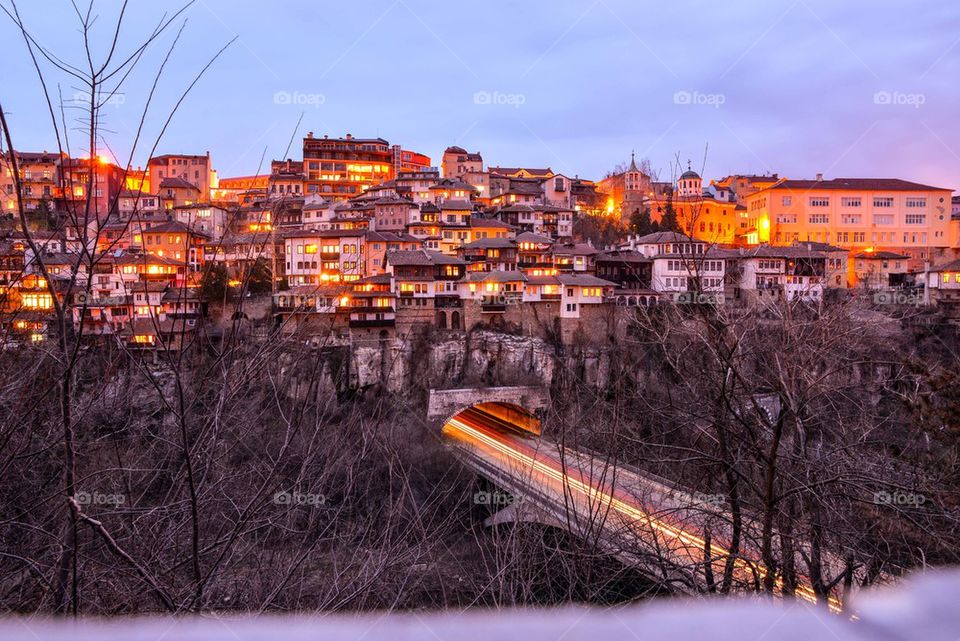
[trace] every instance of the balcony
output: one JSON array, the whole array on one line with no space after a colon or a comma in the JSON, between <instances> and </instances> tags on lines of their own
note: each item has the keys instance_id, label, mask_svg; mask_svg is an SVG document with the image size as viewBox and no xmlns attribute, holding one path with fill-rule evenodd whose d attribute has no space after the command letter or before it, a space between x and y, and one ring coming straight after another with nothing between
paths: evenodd
<instances>
[{"instance_id":1,"label":"balcony","mask_svg":"<svg viewBox=\"0 0 960 641\"><path fill-rule=\"evenodd\" d=\"M540 295L540 299L543 301L561 301L561 294L559 293L549 294L545 293Z\"/></svg>"}]
</instances>

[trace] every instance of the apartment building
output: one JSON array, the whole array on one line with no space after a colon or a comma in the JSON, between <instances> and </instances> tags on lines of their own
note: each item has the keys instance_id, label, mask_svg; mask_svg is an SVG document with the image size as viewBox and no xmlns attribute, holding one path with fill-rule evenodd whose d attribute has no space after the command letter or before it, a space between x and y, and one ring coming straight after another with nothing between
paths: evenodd
<instances>
[{"instance_id":1,"label":"apartment building","mask_svg":"<svg viewBox=\"0 0 960 641\"><path fill-rule=\"evenodd\" d=\"M319 194L328 199L343 200L359 195L368 188L392 178L393 154L389 142L381 138L355 138L349 133L344 138L315 137L310 131L303 141L304 189L306 194Z\"/></svg>"},{"instance_id":2,"label":"apartment building","mask_svg":"<svg viewBox=\"0 0 960 641\"><path fill-rule=\"evenodd\" d=\"M830 243L853 252L881 249L910 255L910 268L919 269L926 262L940 257L950 245L951 190L896 179L842 178L826 180L819 174L815 180L783 180L746 196L747 214L759 231L758 241L785 246L797 240Z\"/></svg>"}]
</instances>

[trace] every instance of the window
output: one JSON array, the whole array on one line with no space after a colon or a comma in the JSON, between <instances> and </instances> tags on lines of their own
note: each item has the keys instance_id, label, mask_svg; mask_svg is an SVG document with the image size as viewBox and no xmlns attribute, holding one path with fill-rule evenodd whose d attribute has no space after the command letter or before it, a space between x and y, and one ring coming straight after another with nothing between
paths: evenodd
<instances>
[{"instance_id":1,"label":"window","mask_svg":"<svg viewBox=\"0 0 960 641\"><path fill-rule=\"evenodd\" d=\"M894 216L891 214L874 214L873 219L873 225L894 225Z\"/></svg>"},{"instance_id":2,"label":"window","mask_svg":"<svg viewBox=\"0 0 960 641\"><path fill-rule=\"evenodd\" d=\"M304 246L304 253L309 254L313 254L317 253L318 248L316 244L311 243Z\"/></svg>"},{"instance_id":3,"label":"window","mask_svg":"<svg viewBox=\"0 0 960 641\"><path fill-rule=\"evenodd\" d=\"M809 203L810 207L829 207L830 203L829 197L823 196L817 196L809 198Z\"/></svg>"},{"instance_id":4,"label":"window","mask_svg":"<svg viewBox=\"0 0 960 641\"><path fill-rule=\"evenodd\" d=\"M894 198L892 197L885 197L875 196L873 199L873 206L876 208L893 208Z\"/></svg>"},{"instance_id":5,"label":"window","mask_svg":"<svg viewBox=\"0 0 960 641\"><path fill-rule=\"evenodd\" d=\"M905 214L905 223L908 225L926 225L926 214Z\"/></svg>"},{"instance_id":6,"label":"window","mask_svg":"<svg viewBox=\"0 0 960 641\"><path fill-rule=\"evenodd\" d=\"M790 196L783 196L782 199L782 206L791 206L792 204L792 197Z\"/></svg>"},{"instance_id":7,"label":"window","mask_svg":"<svg viewBox=\"0 0 960 641\"><path fill-rule=\"evenodd\" d=\"M907 197L904 205L908 208L925 208L927 204L926 197Z\"/></svg>"},{"instance_id":8,"label":"window","mask_svg":"<svg viewBox=\"0 0 960 641\"><path fill-rule=\"evenodd\" d=\"M857 196L852 197L841 197L841 207L851 207L855 208L861 206L861 197Z\"/></svg>"},{"instance_id":9,"label":"window","mask_svg":"<svg viewBox=\"0 0 960 641\"><path fill-rule=\"evenodd\" d=\"M829 214L809 214L809 224L829 224Z\"/></svg>"},{"instance_id":10,"label":"window","mask_svg":"<svg viewBox=\"0 0 960 641\"><path fill-rule=\"evenodd\" d=\"M841 222L844 224L856 225L861 224L862 218L860 214L843 214L841 217Z\"/></svg>"}]
</instances>

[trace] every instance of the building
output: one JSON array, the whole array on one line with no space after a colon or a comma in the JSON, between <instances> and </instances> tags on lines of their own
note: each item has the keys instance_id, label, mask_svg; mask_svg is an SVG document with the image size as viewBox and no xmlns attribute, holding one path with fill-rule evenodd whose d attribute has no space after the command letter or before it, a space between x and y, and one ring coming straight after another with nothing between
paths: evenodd
<instances>
[{"instance_id":1,"label":"building","mask_svg":"<svg viewBox=\"0 0 960 641\"><path fill-rule=\"evenodd\" d=\"M360 279L364 274L365 230L303 230L288 233L285 238L285 272L290 286L332 284Z\"/></svg>"},{"instance_id":2,"label":"building","mask_svg":"<svg viewBox=\"0 0 960 641\"><path fill-rule=\"evenodd\" d=\"M74 219L105 220L117 205L118 195L125 187L125 171L103 157L91 158L62 158L60 164L60 177L62 188L57 204L58 208L69 212ZM92 176L92 193L88 194L91 189L91 174Z\"/></svg>"},{"instance_id":3,"label":"building","mask_svg":"<svg viewBox=\"0 0 960 641\"><path fill-rule=\"evenodd\" d=\"M403 173L415 173L425 171L436 170L431 165L431 160L429 156L418 152L403 149L400 145L393 145L391 148L394 156L393 167L393 176L395 177Z\"/></svg>"},{"instance_id":4,"label":"building","mask_svg":"<svg viewBox=\"0 0 960 641\"><path fill-rule=\"evenodd\" d=\"M304 173L303 162L289 159L282 161L275 160L271 162L271 172L268 182L268 199L273 200L294 197L302 197L304 192Z\"/></svg>"},{"instance_id":5,"label":"building","mask_svg":"<svg viewBox=\"0 0 960 641\"><path fill-rule=\"evenodd\" d=\"M781 180L776 172L770 175L730 175L718 180L712 180L710 184L717 193L728 193L732 195L734 201L742 204L746 202L747 197L760 190L769 188Z\"/></svg>"},{"instance_id":6,"label":"building","mask_svg":"<svg viewBox=\"0 0 960 641\"><path fill-rule=\"evenodd\" d=\"M208 202L211 197L211 189L215 181L214 174L211 164L210 151L203 155L167 154L154 157L149 160L147 166L147 172L150 188L156 191L160 189L163 182L170 179L179 179L195 187L198 193L194 200Z\"/></svg>"},{"instance_id":7,"label":"building","mask_svg":"<svg viewBox=\"0 0 960 641\"><path fill-rule=\"evenodd\" d=\"M329 200L345 200L361 194L370 188L394 177L394 151L389 142L381 138L355 138L349 133L344 138L314 137L312 131L303 140L303 155L304 191L307 195L318 194Z\"/></svg>"},{"instance_id":8,"label":"building","mask_svg":"<svg viewBox=\"0 0 960 641\"><path fill-rule=\"evenodd\" d=\"M783 180L746 196L746 204L749 224L759 230L759 241L786 246L795 241L810 241L828 243L856 252L885 250L909 255L911 269L920 269L925 261L933 261L942 256L950 246L951 190L895 179L841 178L826 180L819 174L815 180Z\"/></svg>"},{"instance_id":9,"label":"building","mask_svg":"<svg viewBox=\"0 0 960 641\"><path fill-rule=\"evenodd\" d=\"M895 252L880 250L882 251L860 252L853 257L855 284L870 290L903 287L907 281L908 264L911 258L907 255Z\"/></svg>"},{"instance_id":10,"label":"building","mask_svg":"<svg viewBox=\"0 0 960 641\"><path fill-rule=\"evenodd\" d=\"M481 154L478 152L471 153L458 146L450 146L443 153L441 164L441 170L444 178L454 178L463 179L464 176L470 174L478 174L483 172L483 160Z\"/></svg>"}]
</instances>

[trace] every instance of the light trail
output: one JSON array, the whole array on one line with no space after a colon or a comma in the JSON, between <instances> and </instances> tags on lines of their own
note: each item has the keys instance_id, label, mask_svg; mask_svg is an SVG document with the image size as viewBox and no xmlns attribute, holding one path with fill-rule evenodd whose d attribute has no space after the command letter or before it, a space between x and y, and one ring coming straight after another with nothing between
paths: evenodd
<instances>
[{"instance_id":1,"label":"light trail","mask_svg":"<svg viewBox=\"0 0 960 641\"><path fill-rule=\"evenodd\" d=\"M481 443L529 469L537 471L543 476L576 490L590 499L598 501L632 522L634 526L638 523L675 541L682 543L685 547L673 548L672 552L681 553L694 562L700 562L688 548L693 547L698 553L708 548L708 543L698 536L665 522L594 486L572 477L560 470L524 453L460 419L461 413L448 421L443 428L443 432L452 437L460 436L463 441L470 445ZM761 579L767 576L765 566L735 555L734 562L738 578L750 582L758 575ZM818 598L812 587L802 584L795 587L795 594L810 603L818 603ZM732 556L729 550L710 541L709 546L710 558L728 558ZM842 602L831 595L828 599L828 608L837 614L842 611ZM778 577L774 583L778 593L782 593L783 585L782 578Z\"/></svg>"}]
</instances>

